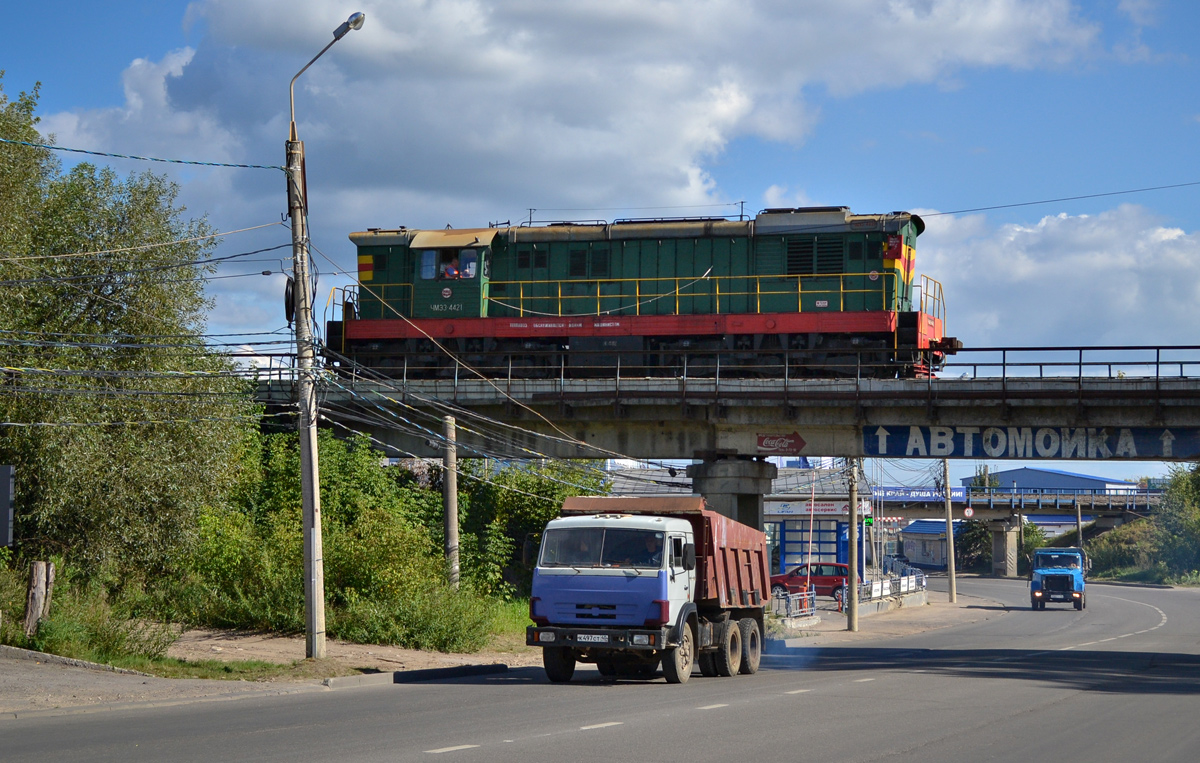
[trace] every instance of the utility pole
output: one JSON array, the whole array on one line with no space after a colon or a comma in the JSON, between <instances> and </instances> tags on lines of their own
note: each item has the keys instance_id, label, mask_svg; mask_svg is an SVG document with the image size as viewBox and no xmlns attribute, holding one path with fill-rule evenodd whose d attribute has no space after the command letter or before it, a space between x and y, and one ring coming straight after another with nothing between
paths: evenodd
<instances>
[{"instance_id":1,"label":"utility pole","mask_svg":"<svg viewBox=\"0 0 1200 763\"><path fill-rule=\"evenodd\" d=\"M1079 548L1083 551L1084 545L1081 512L1081 503L1078 495L1075 496L1076 514L1076 518L1077 540Z\"/></svg>"},{"instance_id":2,"label":"utility pole","mask_svg":"<svg viewBox=\"0 0 1200 763\"><path fill-rule=\"evenodd\" d=\"M444 416L444 425L446 442L443 463L444 541L445 555L448 567L449 583L453 588L458 589L460 575L457 482L456 424L454 416Z\"/></svg>"},{"instance_id":3,"label":"utility pole","mask_svg":"<svg viewBox=\"0 0 1200 763\"><path fill-rule=\"evenodd\" d=\"M948 579L948 601L956 604L956 579L955 554L951 492L949 480L949 472L948 459L943 459L943 488L946 519L946 544Z\"/></svg>"},{"instance_id":4,"label":"utility pole","mask_svg":"<svg viewBox=\"0 0 1200 763\"><path fill-rule=\"evenodd\" d=\"M847 631L858 632L858 597L859 586L858 563L858 458L849 458L848 462L849 466L849 490L848 563L847 589L843 595L847 618Z\"/></svg>"},{"instance_id":5,"label":"utility pole","mask_svg":"<svg viewBox=\"0 0 1200 763\"><path fill-rule=\"evenodd\" d=\"M303 142L297 139L296 128L293 120L286 148L288 176L288 192L293 251L295 337L297 349L299 418L298 425L302 488L306 629L306 658L322 659L326 656L324 600L323 560L317 435L317 405L313 372L314 354L312 327L312 302L307 233Z\"/></svg>"},{"instance_id":6,"label":"utility pole","mask_svg":"<svg viewBox=\"0 0 1200 763\"><path fill-rule=\"evenodd\" d=\"M354 13L333 32L333 39L294 76L289 85L290 126L288 139L285 144L288 191L288 207L292 233L295 330L298 376L297 384L299 413L298 424L302 490L306 642L306 658L323 659L326 655L324 599L323 553L317 437L318 411L313 367L315 354L312 330L312 287L309 264L305 167L303 142L298 139L295 117L294 86L297 79L335 43L352 30L361 29L365 19L363 13Z\"/></svg>"}]
</instances>

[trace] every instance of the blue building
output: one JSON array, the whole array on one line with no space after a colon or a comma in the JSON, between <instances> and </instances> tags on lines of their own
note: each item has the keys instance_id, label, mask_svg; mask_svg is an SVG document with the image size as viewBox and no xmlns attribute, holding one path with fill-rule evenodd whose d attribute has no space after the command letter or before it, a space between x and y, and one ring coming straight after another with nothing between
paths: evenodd
<instances>
[{"instance_id":1,"label":"blue building","mask_svg":"<svg viewBox=\"0 0 1200 763\"><path fill-rule=\"evenodd\" d=\"M997 482L996 492L1011 492L1015 487L1018 492L1064 492L1087 491L1102 494L1124 494L1138 491L1137 483L1064 471L1049 469L1023 467L990 473L989 477ZM970 477L960 480L963 487L970 486L974 478Z\"/></svg>"}]
</instances>

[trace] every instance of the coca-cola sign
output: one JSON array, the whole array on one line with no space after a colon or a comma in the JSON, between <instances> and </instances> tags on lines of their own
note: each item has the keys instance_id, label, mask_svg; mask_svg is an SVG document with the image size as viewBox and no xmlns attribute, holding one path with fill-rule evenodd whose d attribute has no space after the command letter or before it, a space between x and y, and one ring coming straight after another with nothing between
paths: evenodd
<instances>
[{"instance_id":1,"label":"coca-cola sign","mask_svg":"<svg viewBox=\"0 0 1200 763\"><path fill-rule=\"evenodd\" d=\"M757 448L759 453L790 455L799 455L807 443L796 431L790 434L757 434Z\"/></svg>"}]
</instances>

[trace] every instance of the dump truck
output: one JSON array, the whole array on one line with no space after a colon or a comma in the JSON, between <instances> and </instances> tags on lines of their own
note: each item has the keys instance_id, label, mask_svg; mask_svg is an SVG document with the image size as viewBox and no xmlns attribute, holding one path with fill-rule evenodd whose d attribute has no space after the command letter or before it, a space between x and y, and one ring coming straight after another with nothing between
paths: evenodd
<instances>
[{"instance_id":1,"label":"dump truck","mask_svg":"<svg viewBox=\"0 0 1200 763\"><path fill-rule=\"evenodd\" d=\"M1031 561L1029 577L1031 604L1033 610L1044 610L1048 601L1072 602L1077 611L1086 608L1086 576L1088 561L1083 549L1074 547L1054 548L1036 548Z\"/></svg>"},{"instance_id":2,"label":"dump truck","mask_svg":"<svg viewBox=\"0 0 1200 763\"><path fill-rule=\"evenodd\" d=\"M769 555L764 533L708 509L701 496L649 498L573 497L565 500L561 516L547 524L533 576L527 644L542 648L546 674L553 683L571 681L577 662L594 663L602 676L613 678L652 678L660 665L668 683L686 682L696 664L705 677L756 673L762 653L764 610L769 601Z\"/></svg>"}]
</instances>

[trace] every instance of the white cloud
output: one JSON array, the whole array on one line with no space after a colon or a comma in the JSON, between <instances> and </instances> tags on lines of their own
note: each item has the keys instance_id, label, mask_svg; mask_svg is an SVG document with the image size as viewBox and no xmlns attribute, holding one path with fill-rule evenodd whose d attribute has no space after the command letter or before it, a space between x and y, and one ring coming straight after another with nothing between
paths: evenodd
<instances>
[{"instance_id":1,"label":"white cloud","mask_svg":"<svg viewBox=\"0 0 1200 763\"><path fill-rule=\"evenodd\" d=\"M1129 16L1130 20L1138 26L1151 26L1157 23L1161 3L1157 0L1119 0L1118 9Z\"/></svg>"},{"instance_id":2,"label":"white cloud","mask_svg":"<svg viewBox=\"0 0 1200 763\"><path fill-rule=\"evenodd\" d=\"M1166 226L1141 206L1124 205L1095 216L1052 215L1030 225L990 226L983 215L956 217L929 216L927 232L919 239L919 269L942 281L947 298L948 330L970 346L1023 346L1081 344L1193 344L1195 326L1200 324L1200 234Z\"/></svg>"}]
</instances>

